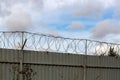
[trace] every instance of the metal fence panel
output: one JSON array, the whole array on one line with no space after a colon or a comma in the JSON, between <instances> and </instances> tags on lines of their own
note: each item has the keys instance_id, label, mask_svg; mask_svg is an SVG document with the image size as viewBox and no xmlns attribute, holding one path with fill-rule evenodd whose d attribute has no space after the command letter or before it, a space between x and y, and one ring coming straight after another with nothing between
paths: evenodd
<instances>
[{"instance_id":1,"label":"metal fence panel","mask_svg":"<svg viewBox=\"0 0 120 80\"><path fill-rule=\"evenodd\" d=\"M23 51L18 50L0 49L0 80L19 80L20 75L22 74L23 78L23 80L120 80L120 75L119 77L120 71L120 58L104 56L89 56L74 54L58 53L46 52L28 51L24 51L24 53L23 58L24 56L23 63L23 69L21 73L20 68L20 53ZM85 76L86 78L86 79L84 78Z\"/></svg>"}]
</instances>

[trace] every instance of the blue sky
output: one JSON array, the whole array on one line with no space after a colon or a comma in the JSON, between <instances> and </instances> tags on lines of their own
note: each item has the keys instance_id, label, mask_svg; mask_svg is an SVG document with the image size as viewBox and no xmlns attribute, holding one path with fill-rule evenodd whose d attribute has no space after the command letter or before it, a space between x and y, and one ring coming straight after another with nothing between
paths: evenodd
<instances>
[{"instance_id":1,"label":"blue sky","mask_svg":"<svg viewBox=\"0 0 120 80\"><path fill-rule=\"evenodd\" d=\"M0 0L0 31L26 31L38 33L51 34L55 36L60 36L74 38L82 38L93 39L103 41L115 42L119 43L120 35L120 0Z\"/></svg>"}]
</instances>

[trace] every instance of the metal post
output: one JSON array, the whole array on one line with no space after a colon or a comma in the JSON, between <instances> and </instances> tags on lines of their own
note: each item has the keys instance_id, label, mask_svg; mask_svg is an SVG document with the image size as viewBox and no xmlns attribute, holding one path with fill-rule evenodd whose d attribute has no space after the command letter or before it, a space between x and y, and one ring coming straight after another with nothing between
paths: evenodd
<instances>
[{"instance_id":1,"label":"metal post","mask_svg":"<svg viewBox=\"0 0 120 80\"><path fill-rule=\"evenodd\" d=\"M84 70L84 76L83 80L86 80L86 65L83 66Z\"/></svg>"},{"instance_id":2,"label":"metal post","mask_svg":"<svg viewBox=\"0 0 120 80\"><path fill-rule=\"evenodd\" d=\"M88 47L87 43L87 39L85 42L85 55L87 55L87 49L88 51L87 47L88 49L87 45Z\"/></svg>"},{"instance_id":3,"label":"metal post","mask_svg":"<svg viewBox=\"0 0 120 80\"><path fill-rule=\"evenodd\" d=\"M86 80L87 75L86 77L87 73L87 65L86 67L87 61L87 39L85 42L85 53L84 64L83 69L84 67L84 76L83 80Z\"/></svg>"},{"instance_id":4,"label":"metal post","mask_svg":"<svg viewBox=\"0 0 120 80\"><path fill-rule=\"evenodd\" d=\"M24 55L24 51L23 50L27 40L26 38L24 42L24 32L22 32L21 37L21 42L22 44L20 54L20 73L19 80L23 80L23 73L22 75L23 69L23 63Z\"/></svg>"}]
</instances>

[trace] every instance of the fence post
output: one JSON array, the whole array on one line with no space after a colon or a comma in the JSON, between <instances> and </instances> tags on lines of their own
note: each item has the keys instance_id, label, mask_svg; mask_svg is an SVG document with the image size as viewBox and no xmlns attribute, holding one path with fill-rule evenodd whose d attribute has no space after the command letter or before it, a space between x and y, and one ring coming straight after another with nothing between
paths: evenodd
<instances>
[{"instance_id":1,"label":"fence post","mask_svg":"<svg viewBox=\"0 0 120 80\"><path fill-rule=\"evenodd\" d=\"M22 71L23 73L23 58L24 54L23 49L25 44L24 43L24 32L21 32L21 44L20 57L20 70L19 75L20 73L19 80L23 80L23 76Z\"/></svg>"},{"instance_id":2,"label":"fence post","mask_svg":"<svg viewBox=\"0 0 120 80\"><path fill-rule=\"evenodd\" d=\"M87 48L88 48L87 44L87 40L85 40L85 53L84 57L85 55L84 62L84 67L83 65L84 71L84 76L83 80L86 80L87 74L87 65L86 67L87 61Z\"/></svg>"},{"instance_id":3,"label":"fence post","mask_svg":"<svg viewBox=\"0 0 120 80\"><path fill-rule=\"evenodd\" d=\"M87 43L88 45L88 41L86 39L85 41L85 55L87 55L87 52L88 48L87 50L88 46Z\"/></svg>"}]
</instances>

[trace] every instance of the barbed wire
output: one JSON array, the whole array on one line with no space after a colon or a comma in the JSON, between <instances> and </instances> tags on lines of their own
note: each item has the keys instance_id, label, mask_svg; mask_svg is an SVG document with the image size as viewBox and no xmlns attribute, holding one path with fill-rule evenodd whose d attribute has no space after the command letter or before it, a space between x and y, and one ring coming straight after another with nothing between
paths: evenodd
<instances>
[{"instance_id":1,"label":"barbed wire","mask_svg":"<svg viewBox=\"0 0 120 80\"><path fill-rule=\"evenodd\" d=\"M117 54L119 54L120 48L120 44L112 43L103 42L92 40L84 39L80 39L64 38L64 37L48 35L35 33L25 32L20 31L8 32L2 32L1 30L0 35L0 48L15 49L21 49L22 46L24 41L25 41L26 38L27 40L27 41L24 47L24 50L42 51L58 52L61 53L59 52L66 53L78 54L93 55L103 55L101 54L107 55L110 48L111 47L115 49L113 50L115 50Z\"/></svg>"}]
</instances>

